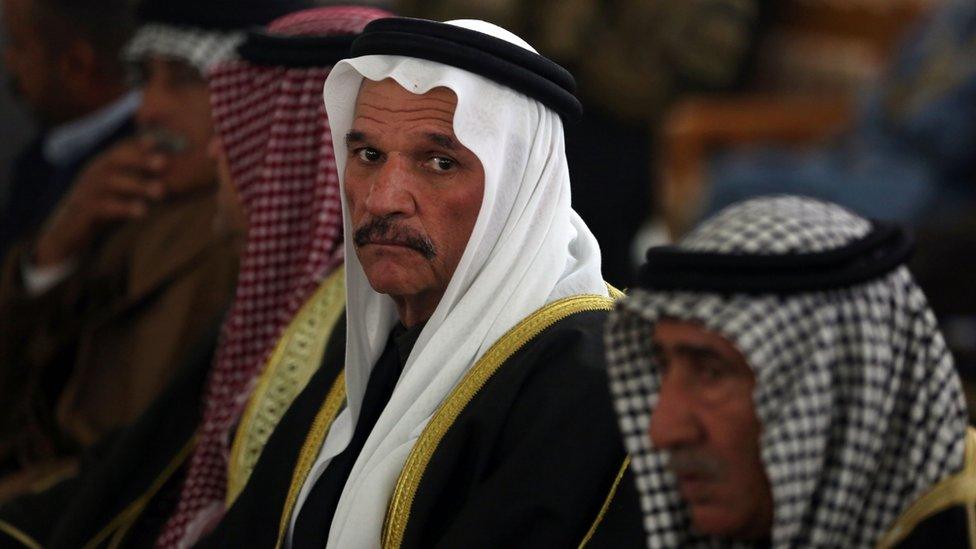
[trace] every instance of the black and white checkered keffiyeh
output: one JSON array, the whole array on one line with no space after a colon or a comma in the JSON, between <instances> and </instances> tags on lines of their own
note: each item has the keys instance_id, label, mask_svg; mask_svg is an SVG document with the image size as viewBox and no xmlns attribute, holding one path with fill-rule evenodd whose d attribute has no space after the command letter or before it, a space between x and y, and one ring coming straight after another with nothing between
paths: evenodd
<instances>
[{"instance_id":1,"label":"black and white checkered keffiyeh","mask_svg":"<svg viewBox=\"0 0 976 549\"><path fill-rule=\"evenodd\" d=\"M962 467L967 416L960 382L925 298L903 265L875 280L827 291L772 295L721 294L683 291L651 292L638 289L619 302L608 323L606 337L611 390L641 497L648 547L724 545L722 541L695 536L663 451L655 450L648 436L649 416L656 403L659 380L650 349L655 320L664 317L694 321L734 342L756 374L754 402L762 426L761 453L772 490L774 514L771 536L772 547L872 547L898 517L924 490ZM724 210L685 239L678 249L725 254L792 254L833 250L865 236L872 224L839 207L802 197L759 198Z\"/></svg>"},{"instance_id":2,"label":"black and white checkered keffiyeh","mask_svg":"<svg viewBox=\"0 0 976 549\"><path fill-rule=\"evenodd\" d=\"M236 58L237 47L243 42L245 35L244 31L224 31L185 26L179 26L162 23L149 23L140 27L123 52L123 58L130 63L139 63L152 54L183 61L197 69L202 76L206 76L211 68L219 64Z\"/></svg>"}]
</instances>

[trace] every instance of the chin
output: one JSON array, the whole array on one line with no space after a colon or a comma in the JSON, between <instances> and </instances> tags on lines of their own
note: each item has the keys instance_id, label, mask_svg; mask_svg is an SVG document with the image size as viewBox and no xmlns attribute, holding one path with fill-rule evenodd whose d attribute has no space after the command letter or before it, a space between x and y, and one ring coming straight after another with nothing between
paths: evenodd
<instances>
[{"instance_id":1,"label":"chin","mask_svg":"<svg viewBox=\"0 0 976 549\"><path fill-rule=\"evenodd\" d=\"M700 505L692 505L691 510L692 528L695 533L706 536L724 538L743 541L753 541L769 537L770 532L759 532L748 516L744 516L741 506Z\"/></svg>"},{"instance_id":2,"label":"chin","mask_svg":"<svg viewBox=\"0 0 976 549\"><path fill-rule=\"evenodd\" d=\"M692 527L695 532L702 535L718 537L733 537L742 527L741 522L732 509L725 509L715 505L691 505L691 511Z\"/></svg>"},{"instance_id":3,"label":"chin","mask_svg":"<svg viewBox=\"0 0 976 549\"><path fill-rule=\"evenodd\" d=\"M398 283L384 279L385 278L377 279L367 277L368 280L372 289L378 293L393 296L405 295L409 293L403 284Z\"/></svg>"},{"instance_id":4,"label":"chin","mask_svg":"<svg viewBox=\"0 0 976 549\"><path fill-rule=\"evenodd\" d=\"M216 166L214 162L208 159L201 161L199 159L174 157L169 169L162 175L162 179L169 193L176 195L209 189L217 190L218 184Z\"/></svg>"},{"instance_id":5,"label":"chin","mask_svg":"<svg viewBox=\"0 0 976 549\"><path fill-rule=\"evenodd\" d=\"M394 296L413 295L416 291L416 279L411 279L407 273L396 265L392 265L388 262L379 262L379 264L373 265L369 268L364 268L365 273L368 281L373 290L379 293Z\"/></svg>"},{"instance_id":6,"label":"chin","mask_svg":"<svg viewBox=\"0 0 976 549\"><path fill-rule=\"evenodd\" d=\"M411 295L422 292L428 278L422 260L417 252L404 248L377 246L369 246L357 249L357 254L365 274L372 288L377 292L393 296Z\"/></svg>"}]
</instances>

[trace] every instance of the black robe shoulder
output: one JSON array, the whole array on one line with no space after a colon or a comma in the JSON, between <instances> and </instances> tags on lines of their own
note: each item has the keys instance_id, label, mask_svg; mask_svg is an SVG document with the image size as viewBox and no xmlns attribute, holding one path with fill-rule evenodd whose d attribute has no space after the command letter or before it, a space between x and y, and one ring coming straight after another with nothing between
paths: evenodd
<instances>
[{"instance_id":1,"label":"black robe shoulder","mask_svg":"<svg viewBox=\"0 0 976 549\"><path fill-rule=\"evenodd\" d=\"M201 417L200 398L211 362L217 333L216 324L212 336L205 339L167 388L133 425L112 436L85 457L85 463L78 475L42 492L18 498L0 507L0 547L32 547L21 535L46 548L81 547L93 540L127 509L152 491L153 484L161 479L165 482L178 475L178 471L169 471L175 462L179 465L185 455Z\"/></svg>"},{"instance_id":2,"label":"black robe shoulder","mask_svg":"<svg viewBox=\"0 0 976 549\"><path fill-rule=\"evenodd\" d=\"M43 492L21 498L0 507L0 547L43 547L47 548L108 547L152 547L160 530L174 508L197 429L202 418L202 400L213 357L219 322L215 322L214 330L179 374L136 423L122 431L108 444L102 446L99 456L89 456L90 467L85 467L78 476ZM345 323L340 319L330 336L319 368L314 375L319 383L331 383L341 370L345 341Z\"/></svg>"},{"instance_id":3,"label":"black robe shoulder","mask_svg":"<svg viewBox=\"0 0 976 549\"><path fill-rule=\"evenodd\" d=\"M582 311L563 318L523 345L495 371L450 426L431 456L407 513L400 547L576 547L586 540L589 546L638 547L644 544L639 505L607 389L603 339L604 311ZM313 422L332 385L313 378L273 433L247 486L216 531L202 545L209 547L276 547L290 488L305 480L292 478Z\"/></svg>"},{"instance_id":4,"label":"black robe shoulder","mask_svg":"<svg viewBox=\"0 0 976 549\"><path fill-rule=\"evenodd\" d=\"M905 549L936 547L949 549L976 547L976 503L973 488L976 484L976 429L969 427L966 434L964 466L961 471L939 482L920 497L902 514L879 545L883 548L891 547Z\"/></svg>"}]
</instances>

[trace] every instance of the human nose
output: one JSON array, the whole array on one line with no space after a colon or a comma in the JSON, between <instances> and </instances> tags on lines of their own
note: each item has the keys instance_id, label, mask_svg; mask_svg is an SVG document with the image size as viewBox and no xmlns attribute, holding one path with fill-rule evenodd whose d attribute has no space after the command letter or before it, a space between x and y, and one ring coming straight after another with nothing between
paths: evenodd
<instances>
[{"instance_id":1,"label":"human nose","mask_svg":"<svg viewBox=\"0 0 976 549\"><path fill-rule=\"evenodd\" d=\"M410 191L411 167L408 159L399 154L390 154L377 172L366 200L366 207L371 216L378 217L396 214L407 216L413 215L416 210L416 204Z\"/></svg>"},{"instance_id":2,"label":"human nose","mask_svg":"<svg viewBox=\"0 0 976 549\"><path fill-rule=\"evenodd\" d=\"M662 378L656 407L652 411L649 430L650 439L655 447L661 449L672 449L691 445L699 441L702 436L702 428L696 416L695 404L687 376L672 372L671 374Z\"/></svg>"},{"instance_id":3,"label":"human nose","mask_svg":"<svg viewBox=\"0 0 976 549\"><path fill-rule=\"evenodd\" d=\"M151 78L141 90L142 96L141 102L136 112L135 118L138 125L143 126L157 126L164 119L167 108L167 93L158 78Z\"/></svg>"}]
</instances>

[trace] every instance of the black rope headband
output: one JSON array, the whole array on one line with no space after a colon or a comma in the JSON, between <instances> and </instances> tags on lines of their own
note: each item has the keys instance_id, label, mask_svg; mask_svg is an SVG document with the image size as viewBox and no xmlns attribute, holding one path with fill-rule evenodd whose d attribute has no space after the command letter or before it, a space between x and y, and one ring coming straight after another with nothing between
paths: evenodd
<instances>
[{"instance_id":1,"label":"black rope headband","mask_svg":"<svg viewBox=\"0 0 976 549\"><path fill-rule=\"evenodd\" d=\"M767 255L704 253L685 251L673 246L650 248L646 254L647 263L641 267L638 277L638 286L651 290L676 290L758 294L765 293L785 294L834 289L853 285L880 277L906 262L913 249L913 241L903 229L895 225L874 221L872 229L866 236L841 248L815 253Z\"/></svg>"},{"instance_id":2,"label":"black rope headband","mask_svg":"<svg viewBox=\"0 0 976 549\"><path fill-rule=\"evenodd\" d=\"M264 25L277 18L293 12L311 7L312 3L307 0L211 0L205 3L193 0L143 0L137 8L136 17L140 24L158 23L182 27L192 27L217 31L233 31L242 30L255 25Z\"/></svg>"},{"instance_id":3,"label":"black rope headband","mask_svg":"<svg viewBox=\"0 0 976 549\"><path fill-rule=\"evenodd\" d=\"M358 34L326 36L305 35L301 36L289 36L275 35L259 30L248 31L247 39L238 47L238 53L244 60L257 65L267 65L299 68L332 66L340 60L349 57L350 47Z\"/></svg>"},{"instance_id":4,"label":"black rope headband","mask_svg":"<svg viewBox=\"0 0 976 549\"><path fill-rule=\"evenodd\" d=\"M575 95L575 81L570 73L551 60L504 40L472 30L443 23L411 18L386 18L370 22L353 44L350 56L355 57L370 55L400 55L430 60L459 68L485 77L534 98L568 120L578 118L582 113L582 107Z\"/></svg>"}]
</instances>

